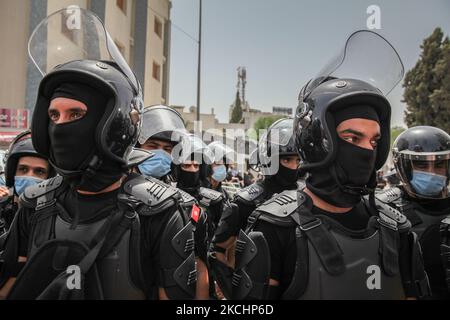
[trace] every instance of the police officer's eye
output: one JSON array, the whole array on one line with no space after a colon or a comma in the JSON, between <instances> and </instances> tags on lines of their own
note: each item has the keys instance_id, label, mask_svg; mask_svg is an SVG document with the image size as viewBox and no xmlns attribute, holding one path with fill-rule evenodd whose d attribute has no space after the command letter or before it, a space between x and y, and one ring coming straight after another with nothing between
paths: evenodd
<instances>
[{"instance_id":1,"label":"police officer's eye","mask_svg":"<svg viewBox=\"0 0 450 320\"><path fill-rule=\"evenodd\" d=\"M414 166L418 168L427 169L428 167L428 163L425 161L416 161L414 164Z\"/></svg>"},{"instance_id":2,"label":"police officer's eye","mask_svg":"<svg viewBox=\"0 0 450 320\"><path fill-rule=\"evenodd\" d=\"M85 116L86 112L87 111L75 111L73 112L72 112L70 116L70 120L76 120L81 118Z\"/></svg>"},{"instance_id":3,"label":"police officer's eye","mask_svg":"<svg viewBox=\"0 0 450 320\"><path fill-rule=\"evenodd\" d=\"M22 174L26 174L29 170L30 169L26 166L19 166L18 171Z\"/></svg>"},{"instance_id":4,"label":"police officer's eye","mask_svg":"<svg viewBox=\"0 0 450 320\"><path fill-rule=\"evenodd\" d=\"M158 145L154 143L147 143L142 146L150 150L155 150L159 149L159 145Z\"/></svg>"},{"instance_id":5,"label":"police officer's eye","mask_svg":"<svg viewBox=\"0 0 450 320\"><path fill-rule=\"evenodd\" d=\"M344 140L348 142L353 144L357 144L359 142L359 138L356 136L347 136L342 138L344 139Z\"/></svg>"},{"instance_id":6,"label":"police officer's eye","mask_svg":"<svg viewBox=\"0 0 450 320\"><path fill-rule=\"evenodd\" d=\"M443 161L439 161L435 162L435 168L436 168L440 169L445 168L445 162Z\"/></svg>"},{"instance_id":7,"label":"police officer's eye","mask_svg":"<svg viewBox=\"0 0 450 320\"><path fill-rule=\"evenodd\" d=\"M39 168L41 169L36 169L34 170L34 174L38 176L44 176L48 173L47 172L45 169Z\"/></svg>"},{"instance_id":8,"label":"police officer's eye","mask_svg":"<svg viewBox=\"0 0 450 320\"><path fill-rule=\"evenodd\" d=\"M58 120L60 116L59 112L55 110L49 110L48 113L50 120L55 121L53 122L58 121Z\"/></svg>"}]
</instances>

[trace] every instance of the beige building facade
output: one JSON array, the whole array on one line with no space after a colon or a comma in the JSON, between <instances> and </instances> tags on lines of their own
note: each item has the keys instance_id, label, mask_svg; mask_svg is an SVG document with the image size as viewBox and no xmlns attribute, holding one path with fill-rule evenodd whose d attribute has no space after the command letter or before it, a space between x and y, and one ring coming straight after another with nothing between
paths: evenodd
<instances>
[{"instance_id":1,"label":"beige building facade","mask_svg":"<svg viewBox=\"0 0 450 320\"><path fill-rule=\"evenodd\" d=\"M2 0L0 4L0 39L2 51L0 61L0 109L28 109L30 116L34 107L38 86L42 76L28 57L28 41L33 30L45 17L54 12L72 5L78 6L96 13L105 24L109 33L124 57L136 74L143 88L145 105L168 104L169 96L169 77L171 24L170 20L171 0L22 0L16 1ZM0 124L0 131L16 131L21 128L6 128ZM49 65L55 62L55 57L48 55L47 60ZM55 31L49 30L48 37Z\"/></svg>"}]
</instances>

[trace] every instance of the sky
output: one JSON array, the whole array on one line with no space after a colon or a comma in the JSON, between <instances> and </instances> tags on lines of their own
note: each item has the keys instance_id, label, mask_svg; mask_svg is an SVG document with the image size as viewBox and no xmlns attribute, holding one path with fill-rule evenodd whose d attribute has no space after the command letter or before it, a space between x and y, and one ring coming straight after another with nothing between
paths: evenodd
<instances>
[{"instance_id":1,"label":"sky","mask_svg":"<svg viewBox=\"0 0 450 320\"><path fill-rule=\"evenodd\" d=\"M310 0L203 0L201 95L201 113L210 113L213 107L219 121L228 122L229 107L235 99L238 67L245 66L247 70L247 100L251 107L270 112L274 106L296 108L299 90L306 82L317 74L322 67L342 49L348 36L357 30L367 29L368 7L376 4L380 9L381 29L375 31L387 39L397 50L407 71L415 65L420 55L420 44L439 26L446 35L450 35L450 0L344 0L340 1ZM197 67L199 0L172 0L171 20L172 24L170 70L170 85L169 104L189 106L196 105L197 85ZM404 126L403 117L405 106L401 101L403 92L402 82L388 95L393 111L392 125Z\"/></svg>"}]
</instances>

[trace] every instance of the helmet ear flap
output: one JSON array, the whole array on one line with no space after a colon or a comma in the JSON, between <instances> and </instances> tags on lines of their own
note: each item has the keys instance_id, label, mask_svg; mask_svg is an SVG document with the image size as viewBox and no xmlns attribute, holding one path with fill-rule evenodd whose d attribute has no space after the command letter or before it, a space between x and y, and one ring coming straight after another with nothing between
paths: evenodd
<instances>
[{"instance_id":1,"label":"helmet ear flap","mask_svg":"<svg viewBox=\"0 0 450 320\"><path fill-rule=\"evenodd\" d=\"M301 149L304 153L306 157L310 159L310 161L316 162L321 161L326 157L326 152L324 149L324 138L321 121L319 119L315 119L311 124L311 126L302 133L300 141Z\"/></svg>"}]
</instances>

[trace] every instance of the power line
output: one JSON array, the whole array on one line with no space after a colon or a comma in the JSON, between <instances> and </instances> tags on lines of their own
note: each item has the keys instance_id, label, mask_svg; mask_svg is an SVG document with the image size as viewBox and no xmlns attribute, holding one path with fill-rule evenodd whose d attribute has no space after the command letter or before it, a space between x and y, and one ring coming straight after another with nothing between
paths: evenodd
<instances>
[{"instance_id":1,"label":"power line","mask_svg":"<svg viewBox=\"0 0 450 320\"><path fill-rule=\"evenodd\" d=\"M195 38L187 32L182 28L177 25L172 21L171 20L171 25L177 29L181 32L183 33L191 39L197 43L199 43L199 40ZM149 9L161 18L164 19L165 19L165 16L161 14L150 6L148 6L148 10Z\"/></svg>"},{"instance_id":2,"label":"power line","mask_svg":"<svg viewBox=\"0 0 450 320\"><path fill-rule=\"evenodd\" d=\"M199 43L199 41L185 31L181 28L177 26L177 25L172 22L171 24L177 29L183 33L197 43Z\"/></svg>"}]
</instances>

